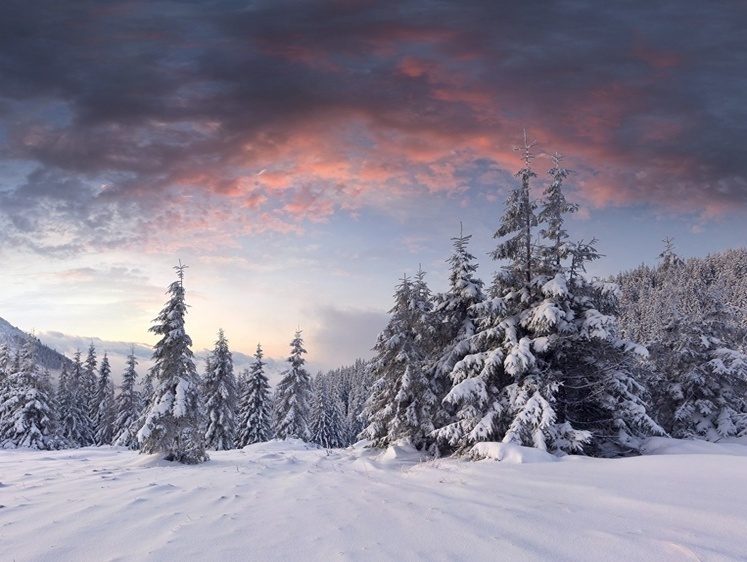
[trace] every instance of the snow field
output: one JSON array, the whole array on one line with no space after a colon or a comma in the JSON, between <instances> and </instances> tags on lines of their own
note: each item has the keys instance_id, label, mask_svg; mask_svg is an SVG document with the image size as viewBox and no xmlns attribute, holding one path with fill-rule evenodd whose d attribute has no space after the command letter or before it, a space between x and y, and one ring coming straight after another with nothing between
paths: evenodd
<instances>
[{"instance_id":1,"label":"snow field","mask_svg":"<svg viewBox=\"0 0 747 562\"><path fill-rule=\"evenodd\" d=\"M415 451L395 446L384 452L358 447L328 452L294 440L254 444L240 450L210 453L210 462L189 467L112 446L56 451L7 450L0 453L0 560L34 561L291 560L672 560L744 560L747 556L747 486L747 447L744 443L720 445L656 438L647 443L648 456L611 460L570 456L541 458L536 450L497 444L484 445L486 460L441 459L421 463Z\"/></svg>"}]
</instances>

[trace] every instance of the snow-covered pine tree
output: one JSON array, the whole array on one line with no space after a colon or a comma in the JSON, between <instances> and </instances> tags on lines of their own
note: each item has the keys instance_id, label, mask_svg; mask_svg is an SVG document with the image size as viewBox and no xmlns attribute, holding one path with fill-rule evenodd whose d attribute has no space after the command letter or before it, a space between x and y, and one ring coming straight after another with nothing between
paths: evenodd
<instances>
[{"instance_id":1,"label":"snow-covered pine tree","mask_svg":"<svg viewBox=\"0 0 747 562\"><path fill-rule=\"evenodd\" d=\"M576 275L571 279L569 271L567 305L558 308L570 310L567 332L560 331L557 341L549 345L550 356L540 355L557 372L560 385L556 409L559 421L576 430L589 431L590 441L583 447L586 453L598 456L614 456L638 450L642 439L648 436L666 434L653 416L655 411L649 404L650 395L645 384L649 372L641 360L647 356L646 348L620 337L616 319L619 288L616 284L588 281L584 276Z\"/></svg>"},{"instance_id":2,"label":"snow-covered pine tree","mask_svg":"<svg viewBox=\"0 0 747 562\"><path fill-rule=\"evenodd\" d=\"M50 370L45 366L41 371L41 387L44 393L48 395L53 412L53 420L55 428L55 435L58 442L58 446L61 447L63 442L59 436L58 427L58 413L57 398ZM34 354L36 351L36 345L35 347Z\"/></svg>"},{"instance_id":3,"label":"snow-covered pine tree","mask_svg":"<svg viewBox=\"0 0 747 562\"><path fill-rule=\"evenodd\" d=\"M4 435L7 430L6 423L9 423L11 407L15 402L14 396L15 390L11 384L12 362L12 356L9 345L6 341L0 342L0 444L4 439Z\"/></svg>"},{"instance_id":4,"label":"snow-covered pine tree","mask_svg":"<svg viewBox=\"0 0 747 562\"><path fill-rule=\"evenodd\" d=\"M451 386L449 377L455 365L474 350L471 346L471 339L478 330L478 306L486 299L483 290L483 281L475 276L477 268L474 257L467 248L471 235L465 236L460 228L460 236L453 239L454 252L448 261L450 265L449 286L447 292L436 295L434 313L438 319L439 329L437 338L438 350L434 357L433 372L435 377L445 385L446 391L440 397L442 401ZM442 440L448 441L445 433Z\"/></svg>"},{"instance_id":5,"label":"snow-covered pine tree","mask_svg":"<svg viewBox=\"0 0 747 562\"><path fill-rule=\"evenodd\" d=\"M435 351L438 343L436 339L438 329L437 326L440 322L434 320L433 316L434 306L434 298L430 289L425 280L426 273L419 264L418 270L415 275L412 284L412 295L411 306L413 309L415 326L415 336L423 352L429 356Z\"/></svg>"},{"instance_id":6,"label":"snow-covered pine tree","mask_svg":"<svg viewBox=\"0 0 747 562\"><path fill-rule=\"evenodd\" d=\"M0 344L0 392L2 391L3 385L7 378L8 374L9 366L11 362L11 354L9 344L7 341L2 341Z\"/></svg>"},{"instance_id":7,"label":"snow-covered pine tree","mask_svg":"<svg viewBox=\"0 0 747 562\"><path fill-rule=\"evenodd\" d=\"M327 449L344 447L344 429L339 404L328 388L328 383L320 373L314 380L310 431L311 429L311 441Z\"/></svg>"},{"instance_id":8,"label":"snow-covered pine tree","mask_svg":"<svg viewBox=\"0 0 747 562\"><path fill-rule=\"evenodd\" d=\"M243 369L236 377L237 399L236 429L235 448L240 448L238 444L240 440L239 436L240 426L240 421L241 400L246 392L249 374L249 369Z\"/></svg>"},{"instance_id":9,"label":"snow-covered pine tree","mask_svg":"<svg viewBox=\"0 0 747 562\"><path fill-rule=\"evenodd\" d=\"M154 385L155 373L152 367L146 372L140 393L141 397L140 407L141 413L144 416L150 408L150 406L153 400L155 390ZM143 424L145 419L144 417L143 417Z\"/></svg>"},{"instance_id":10,"label":"snow-covered pine tree","mask_svg":"<svg viewBox=\"0 0 747 562\"><path fill-rule=\"evenodd\" d=\"M490 292L491 298L472 306L472 313L478 321L477 331L462 344L470 352L455 364L451 372L452 388L444 399L445 404L456 412L456 419L436 432L440 445L459 451L467 451L476 442L502 439L508 428L505 422L501 422L507 413L506 398L502 391L512 383L512 371L521 366L534 367L534 359L528 351L529 339L520 337L516 327L515 313L508 305L529 301L528 289L539 261L532 244L534 227L538 224L536 212L537 204L531 199L530 180L537 175L530 166L534 155L530 150L538 143L529 141L524 130L524 145L521 149L524 165L516 175L520 178L520 185L510 193L495 238L503 239L490 255L495 260L510 260L495 276ZM540 414L548 402L538 391L533 402L538 405L536 409ZM511 344L512 360L508 369L504 363L507 359L507 344ZM521 356L525 359L524 363L517 361Z\"/></svg>"},{"instance_id":11,"label":"snow-covered pine tree","mask_svg":"<svg viewBox=\"0 0 747 562\"><path fill-rule=\"evenodd\" d=\"M342 374L350 388L347 399L347 408L345 414L348 428L347 439L347 444L353 444L358 440L358 436L368 424L368 419L363 413L367 399L370 395L371 389L375 381L371 371L369 361L358 358L352 366L342 368Z\"/></svg>"},{"instance_id":12,"label":"snow-covered pine tree","mask_svg":"<svg viewBox=\"0 0 747 562\"><path fill-rule=\"evenodd\" d=\"M87 416L91 420L92 436L93 440L85 445L91 445L96 444L96 439L98 416L98 385L97 368L98 364L96 350L93 342L91 340L81 375L81 381L82 397L85 401Z\"/></svg>"},{"instance_id":13,"label":"snow-covered pine tree","mask_svg":"<svg viewBox=\"0 0 747 562\"><path fill-rule=\"evenodd\" d=\"M244 386L240 399L239 421L237 431L237 447L241 448L249 444L268 441L272 435L272 407L270 389L268 378L264 373L263 351L261 346L258 342L251 370L244 374Z\"/></svg>"},{"instance_id":14,"label":"snow-covered pine tree","mask_svg":"<svg viewBox=\"0 0 747 562\"><path fill-rule=\"evenodd\" d=\"M680 256L675 252L674 239L670 237L666 237L663 241L665 247L663 251L659 254L658 259L660 260L659 269L665 272L669 271L671 269L680 269L684 264L684 262Z\"/></svg>"},{"instance_id":15,"label":"snow-covered pine tree","mask_svg":"<svg viewBox=\"0 0 747 562\"><path fill-rule=\"evenodd\" d=\"M153 366L147 371L143 381L141 391L140 389L139 419L137 424L137 431L135 437L137 441L137 444L135 448L140 448L140 442L137 436L137 434L144 425L154 400L155 396L154 382L156 377Z\"/></svg>"},{"instance_id":16,"label":"snow-covered pine tree","mask_svg":"<svg viewBox=\"0 0 747 562\"><path fill-rule=\"evenodd\" d=\"M532 177L530 144L524 142L524 167L519 174L523 184L510 196L496 236L500 238L517 232L521 234L500 243L493 256L510 261L496 277L491 292L494 298L474 307L481 316L479 330L468 343L474 351L456 364L451 375L454 386L444 401L456 409L457 420L437 432L440 439L457 450L466 450L477 441L498 440L555 451L583 451L599 455L620 454L637 447L639 437L664 432L646 412L643 387L635 379L636 358L629 352L640 348L618 338L614 314L615 286L589 283L582 275L585 261L599 255L590 244L562 244L562 216L569 209L560 191L560 182L555 181L539 215L553 223L542 231L550 244L531 246L534 203L529 198L528 179ZM568 175L555 169L554 178ZM571 266L563 265L564 257L570 258Z\"/></svg>"},{"instance_id":17,"label":"snow-covered pine tree","mask_svg":"<svg viewBox=\"0 0 747 562\"><path fill-rule=\"evenodd\" d=\"M216 450L228 450L234 447L236 431L237 403L237 384L233 369L233 361L223 329L219 329L217 341L208 362L208 367L204 381L207 422L205 437L207 447Z\"/></svg>"},{"instance_id":18,"label":"snow-covered pine tree","mask_svg":"<svg viewBox=\"0 0 747 562\"><path fill-rule=\"evenodd\" d=\"M243 369L237 378L237 418L235 439L234 448L240 449L244 447L242 435L244 419L244 399L248 394L250 371L247 369Z\"/></svg>"},{"instance_id":19,"label":"snow-covered pine tree","mask_svg":"<svg viewBox=\"0 0 747 562\"><path fill-rule=\"evenodd\" d=\"M154 348L153 357L155 363L153 368L156 384L143 427L138 431L141 453L161 453L168 460L189 464L196 464L207 460L200 405L200 380L194 364L191 339L185 330L184 321L187 310L183 282L185 266L180 263L176 268L178 279L168 287L169 299L149 330L162 337Z\"/></svg>"},{"instance_id":20,"label":"snow-covered pine tree","mask_svg":"<svg viewBox=\"0 0 747 562\"><path fill-rule=\"evenodd\" d=\"M137 362L133 346L127 358L126 367L122 380L121 388L115 400L116 414L114 425L114 432L113 445L138 449L137 433L140 428L141 406L141 396L135 387L138 376L136 370Z\"/></svg>"},{"instance_id":21,"label":"snow-covered pine tree","mask_svg":"<svg viewBox=\"0 0 747 562\"><path fill-rule=\"evenodd\" d=\"M51 386L44 378L35 362L33 341L30 340L23 346L19 369L8 376L9 393L0 407L0 447L5 448L25 447L45 450L57 448L61 445L56 432L55 407Z\"/></svg>"},{"instance_id":22,"label":"snow-covered pine tree","mask_svg":"<svg viewBox=\"0 0 747 562\"><path fill-rule=\"evenodd\" d=\"M112 444L114 435L114 424L116 417L116 409L114 391L114 386L111 376L111 369L107 353L105 352L100 365L97 392L97 401L98 407L97 414L96 433L95 437L97 445L108 445Z\"/></svg>"},{"instance_id":23,"label":"snow-covered pine tree","mask_svg":"<svg viewBox=\"0 0 747 562\"><path fill-rule=\"evenodd\" d=\"M70 390L71 376L68 370L67 362L63 362L60 373L58 377L56 395L56 414L58 422L58 432L61 438L65 438L64 421L69 407L68 405L70 398L68 394Z\"/></svg>"},{"instance_id":24,"label":"snow-covered pine tree","mask_svg":"<svg viewBox=\"0 0 747 562\"><path fill-rule=\"evenodd\" d=\"M567 202L562 189L563 182L569 175L570 171L561 166L563 155L557 152L552 156L553 166L548 173L552 177L552 181L543 194L544 199L542 207L538 215L538 224L544 224L544 228L540 230L540 237L546 241L546 245L540 247L540 255L541 271L553 274L563 269L562 264L570 254L573 246L566 241L570 237L564 227L565 215L578 211L578 205Z\"/></svg>"},{"instance_id":25,"label":"snow-covered pine tree","mask_svg":"<svg viewBox=\"0 0 747 562\"><path fill-rule=\"evenodd\" d=\"M528 142L526 130L524 130L524 146L520 149L523 153L524 167L515 175L521 179L521 185L512 191L506 202L506 207L499 227L493 237L497 239L504 238L490 255L495 260L508 260L509 264L504 267L502 273L497 276L494 288L502 292L501 287L505 284L509 287L518 285L522 283L530 283L537 263L537 257L533 249L533 229L538 223L536 212L537 204L531 197L530 186L530 179L537 176L531 167L531 160L535 157L531 150L538 141Z\"/></svg>"},{"instance_id":26,"label":"snow-covered pine tree","mask_svg":"<svg viewBox=\"0 0 747 562\"><path fill-rule=\"evenodd\" d=\"M368 420L368 424L361 434L362 438L371 439L376 447L385 447L397 441L406 442L421 450L430 450L433 443L434 420L438 418L441 408L434 382L427 367L429 341L424 339L424 323L430 320L422 300L425 293L405 275L396 288L394 297L395 303L391 310L389 323L379 335L374 349L377 353L371 363L371 372L376 381L361 416Z\"/></svg>"},{"instance_id":27,"label":"snow-covered pine tree","mask_svg":"<svg viewBox=\"0 0 747 562\"><path fill-rule=\"evenodd\" d=\"M11 360L11 356L10 347L7 341L2 341L0 344L0 424L6 414L3 411L2 406L10 397L10 388L9 375Z\"/></svg>"},{"instance_id":28,"label":"snow-covered pine tree","mask_svg":"<svg viewBox=\"0 0 747 562\"><path fill-rule=\"evenodd\" d=\"M21 348L16 348L9 365L9 374L17 372L20 370L21 362Z\"/></svg>"},{"instance_id":29,"label":"snow-covered pine tree","mask_svg":"<svg viewBox=\"0 0 747 562\"><path fill-rule=\"evenodd\" d=\"M275 436L280 439L297 438L306 441L310 440L309 420L310 412L309 402L311 397L311 377L304 367L305 361L303 356L306 352L301 335L301 330L297 330L291 343L291 354L287 360L290 364L290 368L286 370L276 388L274 409L275 425Z\"/></svg>"},{"instance_id":30,"label":"snow-covered pine tree","mask_svg":"<svg viewBox=\"0 0 747 562\"><path fill-rule=\"evenodd\" d=\"M79 350L74 355L73 364L69 373L64 362L59 379L57 398L58 407L59 429L61 436L69 442L71 446L78 447L87 446L94 441L94 434L93 423L88 414L88 400L84 394L83 381L83 366L81 362L81 354Z\"/></svg>"}]
</instances>

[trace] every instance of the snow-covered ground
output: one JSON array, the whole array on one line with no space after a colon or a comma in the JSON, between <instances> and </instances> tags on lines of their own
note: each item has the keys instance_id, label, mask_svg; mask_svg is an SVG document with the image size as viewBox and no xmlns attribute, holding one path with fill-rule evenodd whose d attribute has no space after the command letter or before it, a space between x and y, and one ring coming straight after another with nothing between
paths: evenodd
<instances>
[{"instance_id":1,"label":"snow-covered ground","mask_svg":"<svg viewBox=\"0 0 747 562\"><path fill-rule=\"evenodd\" d=\"M571 456L558 459L534 450L502 445L483 446L484 460L444 459L421 463L411 450L393 448L383 452L360 448L328 452L294 441L265 443L230 452L212 452L209 463L186 467L118 448L106 447L46 452L23 450L0 450L0 560L96 560L514 560L673 560L747 560L747 442L720 445L652 438L643 457L607 460Z\"/></svg>"}]
</instances>

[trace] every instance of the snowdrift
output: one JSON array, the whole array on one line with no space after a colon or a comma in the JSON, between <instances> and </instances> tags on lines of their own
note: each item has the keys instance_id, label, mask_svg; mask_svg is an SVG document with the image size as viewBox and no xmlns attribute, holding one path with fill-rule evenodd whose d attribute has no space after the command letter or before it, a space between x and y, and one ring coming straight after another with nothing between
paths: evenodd
<instances>
[{"instance_id":1,"label":"snowdrift","mask_svg":"<svg viewBox=\"0 0 747 562\"><path fill-rule=\"evenodd\" d=\"M174 560L606 560L741 560L747 553L746 443L708 444L655 438L647 444L650 456L612 460L568 456L557 458L540 451L496 443L479 446L483 462L443 458L422 463L417 452L400 445L383 452L366 448L365 443L343 450L323 450L299 441L274 441L227 452L210 452L211 460L200 466L184 466L120 448L104 447L57 451L0 450L0 560L151 561Z\"/></svg>"}]
</instances>

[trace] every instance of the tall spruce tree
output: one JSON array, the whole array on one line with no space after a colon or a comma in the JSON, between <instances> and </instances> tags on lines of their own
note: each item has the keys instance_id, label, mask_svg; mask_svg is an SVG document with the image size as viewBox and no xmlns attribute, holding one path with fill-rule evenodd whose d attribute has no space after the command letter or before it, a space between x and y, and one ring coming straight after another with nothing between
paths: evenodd
<instances>
[{"instance_id":1,"label":"tall spruce tree","mask_svg":"<svg viewBox=\"0 0 747 562\"><path fill-rule=\"evenodd\" d=\"M95 441L97 445L108 445L112 444L114 435L114 424L116 417L114 386L111 376L111 369L107 353L105 352L99 368L99 374L97 386L97 415Z\"/></svg>"},{"instance_id":2,"label":"tall spruce tree","mask_svg":"<svg viewBox=\"0 0 747 562\"><path fill-rule=\"evenodd\" d=\"M520 180L520 186L512 191L507 200L503 217L494 237L502 240L491 254L494 260L508 260L508 263L498 275L494 284L494 289L501 293L504 286L510 287L522 283L530 283L537 263L537 257L533 249L533 229L538 223L536 212L537 204L531 197L530 182L536 175L531 166L531 161L535 156L531 151L538 141L528 142L526 130L524 130L524 145L521 149L524 165L516 175Z\"/></svg>"},{"instance_id":3,"label":"tall spruce tree","mask_svg":"<svg viewBox=\"0 0 747 562\"><path fill-rule=\"evenodd\" d=\"M16 391L12 376L15 372L13 369L10 348L7 342L0 343L0 445L6 438L6 434L12 430L10 426L11 414L12 410L16 403L15 395ZM16 446L11 444L9 448Z\"/></svg>"},{"instance_id":4,"label":"tall spruce tree","mask_svg":"<svg viewBox=\"0 0 747 562\"><path fill-rule=\"evenodd\" d=\"M153 370L156 386L143 426L138 433L142 453L163 453L166 459L187 464L195 464L209 460L206 452L200 405L200 380L194 364L191 339L185 330L184 321L187 310L183 282L185 266L180 263L175 269L179 278L168 287L169 299L149 330L161 337L153 352L154 365Z\"/></svg>"},{"instance_id":5,"label":"tall spruce tree","mask_svg":"<svg viewBox=\"0 0 747 562\"><path fill-rule=\"evenodd\" d=\"M236 434L237 400L237 384L233 369L233 361L224 332L221 328L216 343L208 362L208 366L204 382L207 423L205 438L207 447L216 450L228 450L233 448Z\"/></svg>"},{"instance_id":6,"label":"tall spruce tree","mask_svg":"<svg viewBox=\"0 0 747 562\"><path fill-rule=\"evenodd\" d=\"M303 347L303 340L301 336L301 330L297 330L291 343L291 354L287 360L290 366L283 374L281 379L276 388L274 409L275 425L275 436L280 439L297 438L308 442L311 438L309 427L311 388L311 377L304 367L306 351Z\"/></svg>"},{"instance_id":7,"label":"tall spruce tree","mask_svg":"<svg viewBox=\"0 0 747 562\"><path fill-rule=\"evenodd\" d=\"M258 342L251 370L244 374L244 387L241 394L237 438L237 447L242 447L255 443L267 441L272 437L272 409L270 389L268 378L264 373L263 351L261 346Z\"/></svg>"},{"instance_id":8,"label":"tall spruce tree","mask_svg":"<svg viewBox=\"0 0 747 562\"><path fill-rule=\"evenodd\" d=\"M140 392L139 419L137 425L136 439L138 439L137 448L141 447L137 434L141 428L145 425L145 421L153 403L155 396L154 382L155 380L154 366L148 369L144 378Z\"/></svg>"},{"instance_id":9,"label":"tall spruce tree","mask_svg":"<svg viewBox=\"0 0 747 562\"><path fill-rule=\"evenodd\" d=\"M82 396L88 417L91 420L92 440L85 445L92 445L96 443L96 439L98 416L98 383L97 370L98 364L96 350L93 342L90 343L86 358L83 364L83 369L81 375L81 383Z\"/></svg>"},{"instance_id":10,"label":"tall spruce tree","mask_svg":"<svg viewBox=\"0 0 747 562\"><path fill-rule=\"evenodd\" d=\"M442 377L448 376L458 362L471 352L470 340L478 330L478 321L477 306L485 300L482 280L476 277L477 266L474 256L467 249L471 236L460 232L460 236L453 239L454 252L447 262L450 264L449 285L447 292L436 295L434 311L439 323L438 341L439 343L435 366L437 376Z\"/></svg>"},{"instance_id":11,"label":"tall spruce tree","mask_svg":"<svg viewBox=\"0 0 747 562\"><path fill-rule=\"evenodd\" d=\"M590 283L582 275L585 262L599 255L590 244L564 244L562 216L572 209L562 196L561 183L566 173L554 169L554 180L538 216L551 223L541 231L540 242L532 244L534 226L542 226L534 213L538 203L531 201L528 180L535 176L530 165L533 156L525 139L523 150L524 167L520 170L521 186L510 195L496 237L502 238L492 257L509 261L495 278L491 291L493 298L474 306L480 318L478 331L468 342L473 351L456 364L451 374L453 387L444 401L456 410L456 420L436 432L440 441L449 447L465 451L478 441L498 440L555 451L583 451L598 455L617 455L637 448L641 437L664 432L646 412L645 388L636 381L637 358L630 353L641 348L618 338L614 311L616 286Z\"/></svg>"},{"instance_id":12,"label":"tall spruce tree","mask_svg":"<svg viewBox=\"0 0 747 562\"><path fill-rule=\"evenodd\" d=\"M3 406L10 397L11 393L10 381L9 381L11 358L10 346L7 341L2 341L0 344L0 424L2 420L7 414L3 408Z\"/></svg>"},{"instance_id":13,"label":"tall spruce tree","mask_svg":"<svg viewBox=\"0 0 747 562\"><path fill-rule=\"evenodd\" d=\"M5 383L7 381L9 366L11 362L11 355L9 343L6 341L2 341L0 344L0 393L1 393Z\"/></svg>"},{"instance_id":14,"label":"tall spruce tree","mask_svg":"<svg viewBox=\"0 0 747 562\"><path fill-rule=\"evenodd\" d=\"M114 424L114 433L113 444L133 449L138 449L137 433L140 428L141 406L141 396L136 388L137 374L136 370L137 362L133 346L127 358L126 368L122 378L121 388L116 398L116 416Z\"/></svg>"},{"instance_id":15,"label":"tall spruce tree","mask_svg":"<svg viewBox=\"0 0 747 562\"><path fill-rule=\"evenodd\" d=\"M62 437L66 439L71 446L78 447L87 446L94 442L95 436L93 423L88 413L88 400L84 393L84 370L81 361L81 353L78 349L74 355L73 363L69 372L64 362L60 376L57 396L60 430Z\"/></svg>"},{"instance_id":16,"label":"tall spruce tree","mask_svg":"<svg viewBox=\"0 0 747 562\"><path fill-rule=\"evenodd\" d=\"M566 199L562 189L563 182L571 172L560 165L564 155L556 152L552 157L553 166L549 171L552 181L544 191L544 198L541 209L538 215L538 223L545 226L539 231L540 237L547 242L540 249L540 266L542 272L552 274L563 270L562 264L572 252L574 246L566 240L570 237L564 227L565 215L576 212L579 208L577 204L569 203Z\"/></svg>"},{"instance_id":17,"label":"tall spruce tree","mask_svg":"<svg viewBox=\"0 0 747 562\"><path fill-rule=\"evenodd\" d=\"M682 266L684 266L684 260L675 252L674 239L667 236L663 241L665 247L663 251L659 254L658 258L660 261L659 269L663 272L669 272L670 270L674 270L675 275L677 270L681 270Z\"/></svg>"},{"instance_id":18,"label":"tall spruce tree","mask_svg":"<svg viewBox=\"0 0 747 562\"><path fill-rule=\"evenodd\" d=\"M51 384L39 370L34 357L34 342L29 339L22 349L19 369L8 376L8 384L9 391L0 405L0 447L6 448L25 447L39 449L51 449L59 447L59 440L56 433L55 407Z\"/></svg>"},{"instance_id":19,"label":"tall spruce tree","mask_svg":"<svg viewBox=\"0 0 747 562\"><path fill-rule=\"evenodd\" d=\"M427 366L429 341L423 335L428 333L423 324L429 323L428 306L422 301L425 295L422 277L413 284L405 274L394 295L395 304L391 310L389 323L379 335L374 349L377 353L371 364L371 371L376 380L361 416L368 420L368 424L361 433L361 437L371 439L376 447L384 447L396 442L405 442L421 450L430 449L433 444L434 421L441 410L437 390Z\"/></svg>"}]
</instances>

